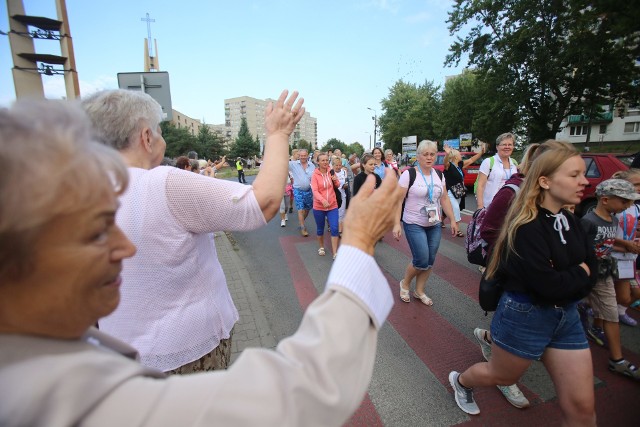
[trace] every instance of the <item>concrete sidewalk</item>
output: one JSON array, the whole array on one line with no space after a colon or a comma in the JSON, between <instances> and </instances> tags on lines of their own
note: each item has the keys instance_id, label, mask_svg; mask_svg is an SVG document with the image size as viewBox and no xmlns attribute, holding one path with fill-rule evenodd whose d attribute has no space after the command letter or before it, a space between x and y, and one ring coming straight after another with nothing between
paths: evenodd
<instances>
[{"instance_id":1,"label":"concrete sidewalk","mask_svg":"<svg viewBox=\"0 0 640 427\"><path fill-rule=\"evenodd\" d=\"M234 246L225 232L215 232L215 241L217 254L225 275L228 286L234 302L238 310L240 318L234 328L232 339L232 348L231 363L233 363L242 351L248 347L254 347L275 348L277 342L271 331L248 273L238 251Z\"/></svg>"}]
</instances>

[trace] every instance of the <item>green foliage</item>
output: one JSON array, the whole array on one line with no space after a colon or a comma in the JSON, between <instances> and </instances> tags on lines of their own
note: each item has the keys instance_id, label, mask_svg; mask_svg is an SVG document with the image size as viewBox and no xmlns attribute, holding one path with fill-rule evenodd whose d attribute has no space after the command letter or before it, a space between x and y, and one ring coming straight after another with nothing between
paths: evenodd
<instances>
[{"instance_id":1,"label":"green foliage","mask_svg":"<svg viewBox=\"0 0 640 427\"><path fill-rule=\"evenodd\" d=\"M640 68L635 65L635 59L640 57L640 44L637 39L638 31L637 12L630 2L607 0L592 1L580 0L557 1L549 0L497 0L493 1L456 0L448 21L450 34L458 37L451 47L445 64L458 64L463 57L468 56L468 63L491 77L499 93L509 97L519 108L518 118L521 119L529 140L533 142L553 136L560 130L561 121L569 114L593 111L594 105L605 103L614 105L624 100L637 100Z\"/></svg>"},{"instance_id":2,"label":"green foliage","mask_svg":"<svg viewBox=\"0 0 640 427\"><path fill-rule=\"evenodd\" d=\"M225 140L222 134L218 131L214 132L205 123L199 127L198 134L196 138L199 147L194 151L198 152L200 158L205 159L216 159L226 155Z\"/></svg>"},{"instance_id":3,"label":"green foliage","mask_svg":"<svg viewBox=\"0 0 640 427\"><path fill-rule=\"evenodd\" d=\"M435 125L439 103L439 88L431 81L419 86L399 80L394 85L390 90L389 96L381 101L384 112L378 119L383 140L386 148L390 148L395 152L401 151L402 137L413 135L417 135L419 140L427 138L431 139L435 138Z\"/></svg>"},{"instance_id":4,"label":"green foliage","mask_svg":"<svg viewBox=\"0 0 640 427\"><path fill-rule=\"evenodd\" d=\"M437 114L436 133L436 139L441 140L455 138L462 133L472 133L474 137L491 143L499 134L509 131L513 131L517 116L517 109L509 97L498 90L491 75L467 70L460 75L448 80L442 92L440 107Z\"/></svg>"},{"instance_id":5,"label":"green foliage","mask_svg":"<svg viewBox=\"0 0 640 427\"><path fill-rule=\"evenodd\" d=\"M163 137L167 145L165 154L167 157L174 158L182 155L186 155L187 152L193 150L197 150L197 144L196 137L191 134L186 128L178 128L170 122L164 121L160 123Z\"/></svg>"},{"instance_id":6,"label":"green foliage","mask_svg":"<svg viewBox=\"0 0 640 427\"><path fill-rule=\"evenodd\" d=\"M252 157L259 154L259 143L257 146L253 137L249 131L246 118L242 117L240 129L237 137L230 148L230 158L235 158L239 157L246 158Z\"/></svg>"},{"instance_id":7,"label":"green foliage","mask_svg":"<svg viewBox=\"0 0 640 427\"><path fill-rule=\"evenodd\" d=\"M335 149L339 149L344 153L346 153L348 149L348 146L343 142L335 138L331 138L323 145L322 150L324 152L328 152L326 151L330 150L334 151Z\"/></svg>"},{"instance_id":8,"label":"green foliage","mask_svg":"<svg viewBox=\"0 0 640 427\"><path fill-rule=\"evenodd\" d=\"M364 153L365 149L359 142L354 142L348 146L346 151L345 154L349 155L354 153L359 157Z\"/></svg>"},{"instance_id":9,"label":"green foliage","mask_svg":"<svg viewBox=\"0 0 640 427\"><path fill-rule=\"evenodd\" d=\"M307 141L304 139L300 139L297 143L297 145L294 141L295 148L301 149L305 149L310 152L312 151L311 144Z\"/></svg>"}]
</instances>

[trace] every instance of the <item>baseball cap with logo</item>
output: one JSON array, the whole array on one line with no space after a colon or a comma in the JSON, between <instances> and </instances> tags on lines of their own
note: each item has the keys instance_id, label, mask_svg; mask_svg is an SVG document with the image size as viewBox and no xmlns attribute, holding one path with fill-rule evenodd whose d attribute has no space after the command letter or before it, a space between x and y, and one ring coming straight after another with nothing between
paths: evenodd
<instances>
[{"instance_id":1,"label":"baseball cap with logo","mask_svg":"<svg viewBox=\"0 0 640 427\"><path fill-rule=\"evenodd\" d=\"M626 180L618 179L607 179L596 186L596 194L598 197L603 196L615 196L629 200L640 200L640 194L636 193L635 186Z\"/></svg>"}]
</instances>

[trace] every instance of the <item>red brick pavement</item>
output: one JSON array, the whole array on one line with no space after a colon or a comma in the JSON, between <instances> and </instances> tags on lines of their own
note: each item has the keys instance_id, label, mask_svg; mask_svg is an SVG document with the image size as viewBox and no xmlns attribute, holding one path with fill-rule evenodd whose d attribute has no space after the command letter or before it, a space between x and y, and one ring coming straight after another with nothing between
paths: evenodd
<instances>
[{"instance_id":1,"label":"red brick pavement","mask_svg":"<svg viewBox=\"0 0 640 427\"><path fill-rule=\"evenodd\" d=\"M391 290L397 302L387 320L441 383L449 389L448 374L453 369L461 370L480 360L480 351L477 345L460 332L435 310L426 310L422 304L405 304L400 301L397 294L398 280L385 271ZM612 374L607 369L607 351L600 348L594 348L592 352L594 361L594 375L602 381L596 388L596 402L599 426L637 426L640 415L640 384L626 378ZM544 401L532 391L520 385L532 404L527 410L519 410L508 404L497 389L489 387L478 389L475 395L482 412L480 416L471 418L461 425L522 426L559 425L560 413L556 400ZM280 237L281 243L300 305L304 309L318 295L296 247L297 244L315 244L315 242L298 236ZM477 286L480 274L439 253L433 271L465 295L477 301ZM376 426L383 425L375 407L367 394L359 409L346 425L352 426ZM406 240L397 241L389 234L383 239L386 244L410 257L410 253ZM464 240L450 235L447 229L442 238L457 245L464 251ZM624 348L625 355L633 361L640 361L638 354ZM421 322L429 324L430 328L415 328L415 321L418 317ZM638 311L633 314L638 319Z\"/></svg>"}]
</instances>

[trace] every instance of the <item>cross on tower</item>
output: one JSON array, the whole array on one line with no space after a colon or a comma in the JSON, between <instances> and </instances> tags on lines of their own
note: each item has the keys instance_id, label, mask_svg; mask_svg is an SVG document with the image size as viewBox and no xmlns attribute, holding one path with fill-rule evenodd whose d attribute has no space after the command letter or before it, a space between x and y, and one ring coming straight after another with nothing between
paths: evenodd
<instances>
[{"instance_id":1,"label":"cross on tower","mask_svg":"<svg viewBox=\"0 0 640 427\"><path fill-rule=\"evenodd\" d=\"M153 49L152 44L151 29L150 24L151 22L155 22L155 19L150 19L150 17L149 13L146 13L146 18L141 18L141 21L145 22L146 21L147 22L148 38L148 42L149 56L153 57Z\"/></svg>"}]
</instances>

